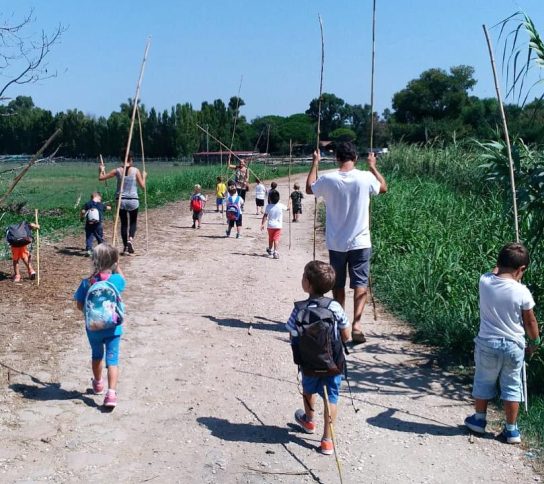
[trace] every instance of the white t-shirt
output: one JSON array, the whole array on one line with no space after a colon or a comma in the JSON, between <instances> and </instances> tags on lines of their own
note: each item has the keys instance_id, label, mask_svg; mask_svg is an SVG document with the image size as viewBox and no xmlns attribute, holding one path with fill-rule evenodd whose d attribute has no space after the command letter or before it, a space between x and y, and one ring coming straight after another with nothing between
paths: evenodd
<instances>
[{"instance_id":1,"label":"white t-shirt","mask_svg":"<svg viewBox=\"0 0 544 484\"><path fill-rule=\"evenodd\" d=\"M257 184L255 188L255 197L258 199L264 200L266 197L266 187L261 183L259 184Z\"/></svg>"},{"instance_id":2,"label":"white t-shirt","mask_svg":"<svg viewBox=\"0 0 544 484\"><path fill-rule=\"evenodd\" d=\"M512 279L501 278L492 273L486 273L481 276L479 284L480 302L480 328L478 336L487 339L503 338L518 343L521 347L525 347L525 332L522 317L522 310L532 309L535 305L534 300L528 288L524 285Z\"/></svg>"},{"instance_id":3,"label":"white t-shirt","mask_svg":"<svg viewBox=\"0 0 544 484\"><path fill-rule=\"evenodd\" d=\"M281 203L275 204L269 204L266 206L265 213L268 216L267 221L268 221L267 226L269 228L276 228L281 229L283 222L283 211L287 210L287 206Z\"/></svg>"},{"instance_id":4,"label":"white t-shirt","mask_svg":"<svg viewBox=\"0 0 544 484\"><path fill-rule=\"evenodd\" d=\"M346 172L338 171L321 176L311 186L313 194L324 199L326 207L326 243L328 249L341 252L371 247L369 224L369 213L370 195L380 194L380 182L371 172L354 169Z\"/></svg>"}]
</instances>

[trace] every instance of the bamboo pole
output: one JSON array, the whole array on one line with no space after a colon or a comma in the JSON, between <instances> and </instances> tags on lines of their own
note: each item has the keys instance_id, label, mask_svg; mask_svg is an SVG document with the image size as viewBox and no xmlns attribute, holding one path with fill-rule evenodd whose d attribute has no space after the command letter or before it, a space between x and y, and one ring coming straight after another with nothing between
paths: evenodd
<instances>
[{"instance_id":1,"label":"bamboo pole","mask_svg":"<svg viewBox=\"0 0 544 484\"><path fill-rule=\"evenodd\" d=\"M36 267L36 274L37 286L41 285L40 284L40 240L39 229L40 228L36 229L36 244L37 248ZM38 214L38 209L35 209L35 223L38 227L39 225Z\"/></svg>"},{"instance_id":2,"label":"bamboo pole","mask_svg":"<svg viewBox=\"0 0 544 484\"><path fill-rule=\"evenodd\" d=\"M239 161L242 162L243 160L230 149L229 149L227 145L222 142L216 137L207 130L198 124L196 124L197 128L208 134L211 138L224 148L229 155L229 159L231 155ZM248 172L251 172L255 178L259 178L258 177L248 166Z\"/></svg>"},{"instance_id":3,"label":"bamboo pole","mask_svg":"<svg viewBox=\"0 0 544 484\"><path fill-rule=\"evenodd\" d=\"M149 239L148 218L147 195L147 176L146 178L146 182L144 185L144 199L145 221L146 245L146 253L149 247L148 244ZM140 139L142 160L142 168L144 173L146 173L145 162L144 146L142 126L141 120L141 116L139 106L137 109L138 124L139 126Z\"/></svg>"},{"instance_id":4,"label":"bamboo pole","mask_svg":"<svg viewBox=\"0 0 544 484\"><path fill-rule=\"evenodd\" d=\"M21 171L13 180L7 191L0 198L0 206L5 200L11 193L15 187L33 165L35 164L42 154L48 147L57 136L61 133L61 129L57 129L48 139L36 154L32 157L28 163Z\"/></svg>"},{"instance_id":5,"label":"bamboo pole","mask_svg":"<svg viewBox=\"0 0 544 484\"><path fill-rule=\"evenodd\" d=\"M127 164L131 145L136 114L145 67L146 62L151 40L152 39L148 38L145 49L140 71L140 73L137 84L135 96L133 100L133 106L127 144L125 152L121 181L118 192L118 196L114 226L113 230L112 243L115 247L116 241L116 237L121 203L122 201L122 193L124 185L126 170L125 168Z\"/></svg>"},{"instance_id":6,"label":"bamboo pole","mask_svg":"<svg viewBox=\"0 0 544 484\"><path fill-rule=\"evenodd\" d=\"M322 98L323 86L323 81L324 59L325 54L324 50L324 46L323 23L320 15L318 13L318 18L320 26L321 44L321 57L320 82L318 108L317 133L316 150L319 156L320 150L320 141L321 119ZM313 237L313 260L317 259L316 258L316 244L317 222L317 214L318 210L317 196L314 199L314 214Z\"/></svg>"},{"instance_id":7,"label":"bamboo pole","mask_svg":"<svg viewBox=\"0 0 544 484\"><path fill-rule=\"evenodd\" d=\"M343 479L342 470L340 462L337 451L337 446L336 441L330 408L327 389L326 385L323 386L324 396L324 403L327 415L328 415L328 423L332 439L335 457L339 475L340 483L343 484Z\"/></svg>"},{"instance_id":8,"label":"bamboo pole","mask_svg":"<svg viewBox=\"0 0 544 484\"><path fill-rule=\"evenodd\" d=\"M504 136L506 144L510 171L510 177L514 215L514 221L516 240L519 244L520 238L519 231L517 202L515 182L514 171L514 166L508 127L498 79L492 45L486 26L482 25L484 32L489 52L495 87L497 98L499 105L503 128Z\"/></svg>"},{"instance_id":9,"label":"bamboo pole","mask_svg":"<svg viewBox=\"0 0 544 484\"><path fill-rule=\"evenodd\" d=\"M241 89L243 81L243 75L241 75L240 81L237 98L236 110L234 118L233 127L231 138L230 148L229 151L232 152L234 143L235 135L236 128L239 111L240 105L239 107ZM230 153L227 161L226 174L227 181L229 177L230 161L231 158Z\"/></svg>"},{"instance_id":10,"label":"bamboo pole","mask_svg":"<svg viewBox=\"0 0 544 484\"><path fill-rule=\"evenodd\" d=\"M371 78L370 109L370 130L369 151L372 153L374 149L374 96L375 74L375 42L376 20L376 0L373 0L372 29L372 44L371 67ZM374 321L377 321L377 312L375 299L372 286L372 277L369 272L369 283L368 288L373 309L373 313ZM370 225L370 204L369 206L369 227Z\"/></svg>"},{"instance_id":11,"label":"bamboo pole","mask_svg":"<svg viewBox=\"0 0 544 484\"><path fill-rule=\"evenodd\" d=\"M289 200L288 205L291 209L289 212L289 250L291 250L292 241L291 230L291 220L294 216L294 209L290 195L291 193L291 177L292 155L292 139L290 139L289 148L289 158L288 181L288 192Z\"/></svg>"}]
</instances>

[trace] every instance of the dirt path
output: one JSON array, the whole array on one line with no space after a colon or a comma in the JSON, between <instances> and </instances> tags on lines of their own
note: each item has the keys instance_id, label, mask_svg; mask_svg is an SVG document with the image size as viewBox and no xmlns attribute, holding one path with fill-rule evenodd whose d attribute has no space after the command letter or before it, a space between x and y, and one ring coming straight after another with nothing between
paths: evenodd
<instances>
[{"instance_id":1,"label":"dirt path","mask_svg":"<svg viewBox=\"0 0 544 484\"><path fill-rule=\"evenodd\" d=\"M266 239L249 201L242 239L224 238L224 224L217 213L206 213L202 230L191 230L187 204L174 204L153 212L149 253L123 260L128 280L126 299L129 314L121 350L119 405L112 414L101 412L102 397L90 394L89 351L81 320L69 300L79 278L85 275L88 265L76 249L82 241L69 239L45 249L44 282L39 290L27 283L18 288L5 279L0 281L0 482L196 482L200 483L339 482L335 459L316 453L320 435L301 434L293 423L293 412L302 405L284 323L295 300L305 298L300 285L302 269L311 256L313 199L307 196L302 223L292 225L292 250L287 251L287 228L279 261L265 258ZM471 439L460 424L470 410L468 389L455 377L435 366L428 349L410 344L408 329L379 308L379 320L373 323L369 307L364 319L369 341L349 357L354 402L360 411L355 414L345 385L336 430L344 482L529 482L539 480L524 457L524 450L498 442L492 437ZM286 182L280 188L283 201L287 199ZM8 262L1 262L5 275L9 270ZM321 245L319 258L328 259ZM25 293L35 306L22 300ZM143 226L138 234L142 248Z\"/></svg>"}]
</instances>

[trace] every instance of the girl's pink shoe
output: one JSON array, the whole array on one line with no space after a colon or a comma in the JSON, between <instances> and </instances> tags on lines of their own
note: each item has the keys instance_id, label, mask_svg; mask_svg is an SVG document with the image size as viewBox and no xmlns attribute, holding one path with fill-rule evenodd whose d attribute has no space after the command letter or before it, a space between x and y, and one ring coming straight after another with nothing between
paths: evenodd
<instances>
[{"instance_id":1,"label":"girl's pink shoe","mask_svg":"<svg viewBox=\"0 0 544 484\"><path fill-rule=\"evenodd\" d=\"M108 390L104 400L104 407L110 408L114 408L117 404L117 399L116 392L113 390Z\"/></svg>"},{"instance_id":2,"label":"girl's pink shoe","mask_svg":"<svg viewBox=\"0 0 544 484\"><path fill-rule=\"evenodd\" d=\"M92 380L92 384L93 392L98 395L103 394L104 390L104 381L102 380L96 380L93 378Z\"/></svg>"}]
</instances>

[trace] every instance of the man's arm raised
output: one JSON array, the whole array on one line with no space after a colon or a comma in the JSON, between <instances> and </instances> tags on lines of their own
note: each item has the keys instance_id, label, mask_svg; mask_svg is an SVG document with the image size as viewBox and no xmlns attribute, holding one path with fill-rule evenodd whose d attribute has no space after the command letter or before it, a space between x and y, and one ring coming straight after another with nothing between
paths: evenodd
<instances>
[{"instance_id":1,"label":"man's arm raised","mask_svg":"<svg viewBox=\"0 0 544 484\"><path fill-rule=\"evenodd\" d=\"M380 188L379 193L386 193L388 188L387 189L387 184L384 178L378 170L376 164L376 155L372 152L369 153L367 161L369 166L369 171L376 177L380 184Z\"/></svg>"},{"instance_id":2,"label":"man's arm raised","mask_svg":"<svg viewBox=\"0 0 544 484\"><path fill-rule=\"evenodd\" d=\"M313 152L312 165L306 181L306 194L313 194L312 185L317 179L319 160L320 162L320 156L317 150Z\"/></svg>"}]
</instances>

